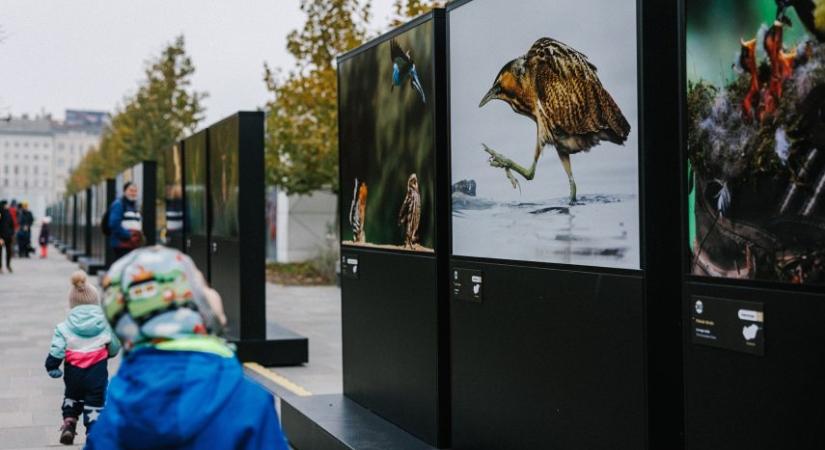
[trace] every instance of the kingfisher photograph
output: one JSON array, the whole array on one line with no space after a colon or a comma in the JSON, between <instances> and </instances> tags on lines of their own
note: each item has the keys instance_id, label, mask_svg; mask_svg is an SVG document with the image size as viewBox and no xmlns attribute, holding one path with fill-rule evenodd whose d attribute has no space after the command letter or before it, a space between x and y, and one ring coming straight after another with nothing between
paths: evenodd
<instances>
[{"instance_id":1,"label":"kingfisher photograph","mask_svg":"<svg viewBox=\"0 0 825 450\"><path fill-rule=\"evenodd\" d=\"M491 0L471 2L453 10L450 17L450 89L453 251L455 255L550 263L633 269L640 269L639 229L637 25L635 1L584 0L548 2L539 0L521 0L517 9L508 1Z\"/></svg>"},{"instance_id":2,"label":"kingfisher photograph","mask_svg":"<svg viewBox=\"0 0 825 450\"><path fill-rule=\"evenodd\" d=\"M428 21L345 57L339 61L339 106L341 193L340 219L342 244L388 250L433 253L435 248L435 194L434 53L434 39L432 21Z\"/></svg>"},{"instance_id":3,"label":"kingfisher photograph","mask_svg":"<svg viewBox=\"0 0 825 450\"><path fill-rule=\"evenodd\" d=\"M689 195L687 200L691 275L800 284L825 284L825 0L687 0L686 72L687 144Z\"/></svg>"}]
</instances>

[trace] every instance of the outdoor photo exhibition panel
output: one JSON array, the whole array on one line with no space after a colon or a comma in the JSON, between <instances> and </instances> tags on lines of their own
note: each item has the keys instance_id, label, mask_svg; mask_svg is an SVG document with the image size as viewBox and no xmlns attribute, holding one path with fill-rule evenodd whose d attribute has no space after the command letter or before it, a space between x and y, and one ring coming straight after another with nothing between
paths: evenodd
<instances>
[{"instance_id":1,"label":"outdoor photo exhibition panel","mask_svg":"<svg viewBox=\"0 0 825 450\"><path fill-rule=\"evenodd\" d=\"M207 156L207 133L205 129L184 140L184 167L185 173L184 230L185 251L208 280L212 280L209 265L208 205L207 198Z\"/></svg>"},{"instance_id":2,"label":"outdoor photo exhibition panel","mask_svg":"<svg viewBox=\"0 0 825 450\"><path fill-rule=\"evenodd\" d=\"M443 57L443 11L437 10L345 54L338 59L339 102L340 196L344 395L434 447L448 443L449 364L447 335L446 260L449 239L445 232L447 213L444 193L448 187L446 177L446 156L438 121L444 107L437 65Z\"/></svg>"},{"instance_id":3,"label":"outdoor photo exhibition panel","mask_svg":"<svg viewBox=\"0 0 825 450\"><path fill-rule=\"evenodd\" d=\"M683 0L683 72L682 99L684 150L684 263L686 278L683 306L685 336L686 448L824 448L825 436L809 432L825 422L825 411L805 402L825 397L825 389L819 381L825 376L825 363L816 344L825 337L821 322L825 314L825 133L825 35L821 21L815 20L815 1L783 1Z\"/></svg>"},{"instance_id":4,"label":"outdoor photo exhibition panel","mask_svg":"<svg viewBox=\"0 0 825 450\"><path fill-rule=\"evenodd\" d=\"M453 449L479 450L508 448L615 449L675 448L681 427L679 307L678 236L655 231L678 228L678 175L664 173L661 167L678 167L678 156L654 145L678 146L678 122L673 111L672 93L677 87L676 30L664 30L659 23L676 23L676 4L630 0L521 0L517 4L503 0L455 1L448 6L451 215L452 253L450 275ZM642 83L646 76L658 81ZM638 38L647 29L644 43Z\"/></svg>"},{"instance_id":5,"label":"outdoor photo exhibition panel","mask_svg":"<svg viewBox=\"0 0 825 450\"><path fill-rule=\"evenodd\" d=\"M166 184L169 203L183 208L184 239L186 251L221 296L228 321L226 335L237 348L236 355L242 361L254 361L265 366L292 366L308 362L308 339L266 320L264 206L264 115L260 112L238 112L185 139L183 143L183 199L176 198L173 183ZM179 150L173 147L170 151L172 159Z\"/></svg>"},{"instance_id":6,"label":"outdoor photo exhibition panel","mask_svg":"<svg viewBox=\"0 0 825 450\"><path fill-rule=\"evenodd\" d=\"M228 334L234 339L266 339L264 237L263 128L263 115L256 113L239 113L208 127L209 177L209 208L212 213L210 237L211 285L221 294L228 321ZM258 212L250 217L249 211ZM239 177L243 168L244 178ZM248 164L241 168L241 162ZM241 191L242 184L247 188Z\"/></svg>"},{"instance_id":7,"label":"outdoor photo exhibition panel","mask_svg":"<svg viewBox=\"0 0 825 450\"><path fill-rule=\"evenodd\" d=\"M159 219L163 219L161 228L162 240L166 245L184 251L183 231L184 217L184 198L183 191L184 187L183 176L183 142L181 141L170 148L164 155L164 209L163 214L158 214Z\"/></svg>"}]
</instances>

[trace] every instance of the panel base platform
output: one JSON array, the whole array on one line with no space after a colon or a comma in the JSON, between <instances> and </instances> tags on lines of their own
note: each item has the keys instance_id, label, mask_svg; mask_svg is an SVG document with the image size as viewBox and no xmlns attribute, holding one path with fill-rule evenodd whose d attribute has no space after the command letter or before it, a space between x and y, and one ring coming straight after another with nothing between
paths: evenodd
<instances>
[{"instance_id":1,"label":"panel base platform","mask_svg":"<svg viewBox=\"0 0 825 450\"><path fill-rule=\"evenodd\" d=\"M95 275L99 272L107 269L103 261L99 260L101 259L93 258L82 257L78 259L78 264L82 270L91 275Z\"/></svg>"},{"instance_id":2,"label":"panel base platform","mask_svg":"<svg viewBox=\"0 0 825 450\"><path fill-rule=\"evenodd\" d=\"M84 252L76 250L67 250L66 253L67 258L73 262L78 262L79 259L86 256Z\"/></svg>"},{"instance_id":3,"label":"panel base platform","mask_svg":"<svg viewBox=\"0 0 825 450\"><path fill-rule=\"evenodd\" d=\"M267 340L253 339L239 340L229 339L232 343L236 345L237 349L236 353L239 360L243 362L255 362L266 367L278 367L302 365L308 362L308 338L291 331L273 322L268 322L267 327Z\"/></svg>"},{"instance_id":4,"label":"panel base platform","mask_svg":"<svg viewBox=\"0 0 825 450\"><path fill-rule=\"evenodd\" d=\"M304 397L281 398L282 427L292 447L298 450L432 450L436 449L421 441L354 402L341 394L333 394Z\"/></svg>"}]
</instances>

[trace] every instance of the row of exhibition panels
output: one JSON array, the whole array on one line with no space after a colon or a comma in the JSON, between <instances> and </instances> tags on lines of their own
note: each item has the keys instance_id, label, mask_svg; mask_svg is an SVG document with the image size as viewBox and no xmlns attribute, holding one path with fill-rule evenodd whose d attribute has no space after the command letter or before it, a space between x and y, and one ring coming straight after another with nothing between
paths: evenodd
<instances>
[{"instance_id":1,"label":"row of exhibition panels","mask_svg":"<svg viewBox=\"0 0 825 450\"><path fill-rule=\"evenodd\" d=\"M52 226L57 246L89 273L107 269L113 263L113 254L101 229L101 221L107 208L122 194L125 182L133 182L139 188L138 205L142 220L143 245L150 246L159 243L186 252L222 298L228 321L226 337L236 345L238 357L244 361L254 361L267 366L303 365L308 359L308 340L266 318L265 279L265 254L263 144L264 116L259 112L239 112L184 139L162 153L162 162L145 161L126 170L116 177L86 188L48 207L48 212L54 219Z\"/></svg>"},{"instance_id":2,"label":"row of exhibition panels","mask_svg":"<svg viewBox=\"0 0 825 450\"><path fill-rule=\"evenodd\" d=\"M453 2L338 57L339 171L342 296L343 395L283 400L284 427L294 448L614 449L823 447L824 441L805 432L825 418L802 407L806 399L825 395L816 380L825 374L825 364L815 343L823 337L825 265L825 161L821 154L825 79L816 74L825 64L825 47L807 20L803 2L745 7L735 2L683 2L519 1L478 0Z\"/></svg>"}]
</instances>

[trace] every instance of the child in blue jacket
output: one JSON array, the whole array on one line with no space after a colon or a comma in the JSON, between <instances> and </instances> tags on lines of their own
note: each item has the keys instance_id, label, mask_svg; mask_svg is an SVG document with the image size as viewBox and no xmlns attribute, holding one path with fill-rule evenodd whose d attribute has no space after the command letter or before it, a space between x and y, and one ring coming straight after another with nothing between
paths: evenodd
<instances>
[{"instance_id":1,"label":"child in blue jacket","mask_svg":"<svg viewBox=\"0 0 825 450\"><path fill-rule=\"evenodd\" d=\"M114 336L100 306L100 295L97 289L87 282L86 274L79 270L71 276L72 287L69 294L70 313L66 320L57 325L55 329L45 367L51 377L56 378L63 376L65 387L64 401L62 406L63 422L60 431L60 443L68 445L73 444L79 417L82 412L87 435L104 406L108 377L107 361L118 353L120 346L118 339ZM65 373L59 369L62 362Z\"/></svg>"},{"instance_id":2,"label":"child in blue jacket","mask_svg":"<svg viewBox=\"0 0 825 450\"><path fill-rule=\"evenodd\" d=\"M219 295L208 287L189 257L175 250L159 246L136 250L115 262L103 281L105 315L123 344L125 355L117 374L111 381L105 410L87 441L87 449L263 449L288 450L281 431L272 395L243 376L243 371L233 352L220 336L226 321Z\"/></svg>"}]
</instances>

